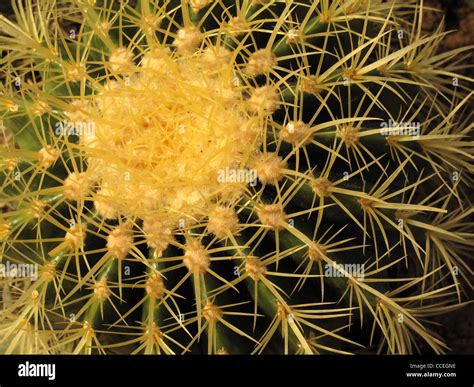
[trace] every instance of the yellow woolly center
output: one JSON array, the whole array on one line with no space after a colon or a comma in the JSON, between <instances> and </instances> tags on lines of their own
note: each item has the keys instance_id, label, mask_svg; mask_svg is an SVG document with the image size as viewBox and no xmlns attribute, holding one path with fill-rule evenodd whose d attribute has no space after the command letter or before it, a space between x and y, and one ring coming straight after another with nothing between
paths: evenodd
<instances>
[{"instance_id":1,"label":"yellow woolly center","mask_svg":"<svg viewBox=\"0 0 474 387\"><path fill-rule=\"evenodd\" d=\"M93 293L95 298L101 302L102 302L108 299L111 293L107 283L107 279L104 278L96 282L93 289Z\"/></svg>"},{"instance_id":2,"label":"yellow woolly center","mask_svg":"<svg viewBox=\"0 0 474 387\"><path fill-rule=\"evenodd\" d=\"M185 249L185 253L183 258L183 262L186 268L192 273L200 273L202 274L206 273L210 265L210 259L208 254L204 247L200 243L200 242L194 239L191 239L187 241Z\"/></svg>"},{"instance_id":3,"label":"yellow woolly center","mask_svg":"<svg viewBox=\"0 0 474 387\"><path fill-rule=\"evenodd\" d=\"M250 256L246 258L246 260L245 269L246 273L249 277L255 281L259 280L260 277L266 275L267 271L266 265L262 261L255 257Z\"/></svg>"},{"instance_id":4,"label":"yellow woolly center","mask_svg":"<svg viewBox=\"0 0 474 387\"><path fill-rule=\"evenodd\" d=\"M165 293L165 288L163 280L160 274L156 273L152 273L148 279L145 285L145 288L147 293L150 297L158 299L162 298Z\"/></svg>"},{"instance_id":5,"label":"yellow woolly center","mask_svg":"<svg viewBox=\"0 0 474 387\"><path fill-rule=\"evenodd\" d=\"M278 230L282 228L282 223L284 223L286 218L286 214L285 214L281 205L277 204L272 204L270 205L264 205L257 209L257 213L260 220L263 225L271 227L273 229Z\"/></svg>"},{"instance_id":6,"label":"yellow woolly center","mask_svg":"<svg viewBox=\"0 0 474 387\"><path fill-rule=\"evenodd\" d=\"M123 79L110 81L99 88L99 92L89 101L75 103L74 110L76 117L80 105L79 117L90 119L94 124L91 130L81 133L81 144L89 160L89 173L98 188L92 196L97 210L104 218L114 218L121 215L143 218L152 211L176 214L176 219L200 213L213 200L225 200L231 198L250 181L237 181L231 178L244 168L250 155L259 147L258 134L260 130L258 108L249 109L248 94L239 85L229 53L223 49L208 47L192 56L179 56L164 49L155 49L144 55L140 64L130 69L130 57L125 50L118 51L110 65L112 71L116 73L123 70ZM76 178L69 186L68 197L77 198L80 185Z\"/></svg>"},{"instance_id":7,"label":"yellow woolly center","mask_svg":"<svg viewBox=\"0 0 474 387\"><path fill-rule=\"evenodd\" d=\"M222 311L215 305L208 301L205 306L203 310L203 315L205 319L209 322L214 323L219 320L222 316Z\"/></svg>"}]
</instances>

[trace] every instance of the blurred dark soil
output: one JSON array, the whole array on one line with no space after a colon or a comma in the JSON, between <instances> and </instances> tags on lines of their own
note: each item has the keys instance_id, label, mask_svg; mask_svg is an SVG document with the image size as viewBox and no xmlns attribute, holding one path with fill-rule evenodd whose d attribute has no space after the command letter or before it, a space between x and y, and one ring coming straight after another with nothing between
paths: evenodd
<instances>
[{"instance_id":1,"label":"blurred dark soil","mask_svg":"<svg viewBox=\"0 0 474 387\"><path fill-rule=\"evenodd\" d=\"M474 354L474 305L472 302L471 304L458 310L442 316L438 316L432 319L442 324L440 327L433 327L433 330L437 332L445 341L451 349L451 354Z\"/></svg>"}]
</instances>

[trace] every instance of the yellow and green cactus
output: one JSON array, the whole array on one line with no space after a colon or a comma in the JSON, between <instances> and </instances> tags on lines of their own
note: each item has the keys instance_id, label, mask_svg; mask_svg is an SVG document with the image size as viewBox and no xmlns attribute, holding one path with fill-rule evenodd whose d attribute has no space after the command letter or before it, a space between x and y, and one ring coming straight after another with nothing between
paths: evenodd
<instances>
[{"instance_id":1,"label":"yellow and green cactus","mask_svg":"<svg viewBox=\"0 0 474 387\"><path fill-rule=\"evenodd\" d=\"M13 0L14 20L0 16L1 83L0 118L2 123L0 244L1 252L0 353L103 353L314 354L447 352L450 346L437 334L432 316L448 313L469 301L472 273L468 259L473 240L469 187L472 183L472 116L468 111L473 80L465 74L470 46L443 53L437 49L446 33L442 22L434 33L422 32L424 1L372 0L121 0Z\"/></svg>"}]
</instances>

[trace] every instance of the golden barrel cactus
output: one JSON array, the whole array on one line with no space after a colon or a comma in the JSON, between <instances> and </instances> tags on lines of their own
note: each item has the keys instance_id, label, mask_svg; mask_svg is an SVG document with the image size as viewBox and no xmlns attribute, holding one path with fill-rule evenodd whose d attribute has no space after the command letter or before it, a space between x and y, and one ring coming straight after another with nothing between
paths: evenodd
<instances>
[{"instance_id":1,"label":"golden barrel cactus","mask_svg":"<svg viewBox=\"0 0 474 387\"><path fill-rule=\"evenodd\" d=\"M446 33L442 22L433 33L422 32L424 1L372 0L121 0L13 0L14 20L0 16L0 117L2 130L0 244L0 353L255 354L384 353L445 352L449 348L432 325L434 315L447 313L470 301L472 270L468 259L473 240L469 190L472 183L472 115L468 112L473 80L466 75L469 47L443 52L437 49Z\"/></svg>"}]
</instances>

